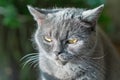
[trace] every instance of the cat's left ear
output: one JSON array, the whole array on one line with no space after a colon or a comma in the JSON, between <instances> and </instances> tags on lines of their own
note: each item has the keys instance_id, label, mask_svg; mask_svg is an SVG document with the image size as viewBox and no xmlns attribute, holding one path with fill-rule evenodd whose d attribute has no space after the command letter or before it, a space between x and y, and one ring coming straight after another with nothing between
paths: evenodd
<instances>
[{"instance_id":1,"label":"cat's left ear","mask_svg":"<svg viewBox=\"0 0 120 80\"><path fill-rule=\"evenodd\" d=\"M104 5L100 5L99 7L89 10L84 11L82 14L82 20L84 20L88 22L96 22L98 19L104 7Z\"/></svg>"},{"instance_id":2,"label":"cat's left ear","mask_svg":"<svg viewBox=\"0 0 120 80\"><path fill-rule=\"evenodd\" d=\"M35 22L36 20L38 24L41 24L44 19L46 18L46 14L39 11L35 8L32 8L34 7L27 5L29 6L27 6L29 11L34 18Z\"/></svg>"}]
</instances>

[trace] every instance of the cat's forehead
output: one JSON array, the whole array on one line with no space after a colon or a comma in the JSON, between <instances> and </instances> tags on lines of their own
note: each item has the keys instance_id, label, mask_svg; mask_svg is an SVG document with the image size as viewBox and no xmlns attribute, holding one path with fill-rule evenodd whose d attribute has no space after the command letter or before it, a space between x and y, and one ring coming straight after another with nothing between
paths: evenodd
<instances>
[{"instance_id":1,"label":"cat's forehead","mask_svg":"<svg viewBox=\"0 0 120 80\"><path fill-rule=\"evenodd\" d=\"M71 8L63 8L61 9L62 8L59 9L55 10L57 9L51 11L55 11L55 12L48 14L48 17L45 23L46 23L45 26L47 23L47 28L51 28L49 27L54 28L51 30L57 30L55 29L61 30L63 27L64 31L66 28L68 31L68 27L69 29L74 28L81 25L86 24L82 22L81 19L82 12L85 11L83 9Z\"/></svg>"},{"instance_id":2,"label":"cat's forehead","mask_svg":"<svg viewBox=\"0 0 120 80\"><path fill-rule=\"evenodd\" d=\"M52 13L51 15L51 13L47 15L49 15L49 18L55 19L56 21L58 18L59 22L61 20L65 20L74 18L81 17L82 13L84 10L85 9L72 8L60 8L59 10L58 8L57 11ZM53 12L54 11L57 9L54 10L53 8ZM52 17L50 17L50 16L51 16ZM53 17L54 17L55 18L53 18Z\"/></svg>"},{"instance_id":3,"label":"cat's forehead","mask_svg":"<svg viewBox=\"0 0 120 80\"><path fill-rule=\"evenodd\" d=\"M89 25L79 20L73 19L67 19L65 20L52 22L51 20L47 25L44 26L44 31L42 32L45 32L45 35L49 35L55 37L53 38L58 38L62 40L65 39L67 38L65 37L70 37L71 36L72 37L77 36L83 34L85 34L87 31L84 30L88 29L84 27L90 26Z\"/></svg>"},{"instance_id":4,"label":"cat's forehead","mask_svg":"<svg viewBox=\"0 0 120 80\"><path fill-rule=\"evenodd\" d=\"M71 8L67 8L61 9L62 8L58 9L55 11L56 10L52 10L56 12L48 14L48 18L45 23L44 25L46 25L42 28L44 28L46 32L53 32L53 34L56 34L58 31L58 33L64 35L68 35L65 33L71 33L79 31L79 32L82 31L83 31L83 30L82 26L86 26L84 25L89 26L84 23L86 22L81 21L80 16L81 18L81 15L84 10L83 9Z\"/></svg>"}]
</instances>

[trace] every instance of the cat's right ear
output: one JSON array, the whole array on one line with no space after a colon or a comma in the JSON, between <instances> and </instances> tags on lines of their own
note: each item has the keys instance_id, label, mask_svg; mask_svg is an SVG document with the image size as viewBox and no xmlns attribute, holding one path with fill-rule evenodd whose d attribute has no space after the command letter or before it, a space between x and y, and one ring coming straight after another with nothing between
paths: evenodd
<instances>
[{"instance_id":1,"label":"cat's right ear","mask_svg":"<svg viewBox=\"0 0 120 80\"><path fill-rule=\"evenodd\" d=\"M36 9L29 5L27 6L29 11L34 18L35 22L36 20L38 24L41 24L45 18L47 16L45 14L40 12Z\"/></svg>"},{"instance_id":2,"label":"cat's right ear","mask_svg":"<svg viewBox=\"0 0 120 80\"><path fill-rule=\"evenodd\" d=\"M104 4L101 5L96 8L89 10L84 11L82 14L82 19L88 22L96 22L98 19L104 7Z\"/></svg>"}]
</instances>

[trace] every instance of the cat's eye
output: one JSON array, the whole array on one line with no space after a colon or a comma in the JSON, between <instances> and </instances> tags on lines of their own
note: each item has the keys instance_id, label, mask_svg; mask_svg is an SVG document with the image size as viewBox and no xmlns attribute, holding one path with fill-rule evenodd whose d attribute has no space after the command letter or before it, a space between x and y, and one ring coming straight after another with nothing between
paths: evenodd
<instances>
[{"instance_id":1,"label":"cat's eye","mask_svg":"<svg viewBox=\"0 0 120 80\"><path fill-rule=\"evenodd\" d=\"M74 44L77 43L78 39L74 38L76 39L72 39L68 40L69 45L70 44Z\"/></svg>"},{"instance_id":2,"label":"cat's eye","mask_svg":"<svg viewBox=\"0 0 120 80\"><path fill-rule=\"evenodd\" d=\"M52 42L52 39L50 37L46 36L44 36L44 39L48 42Z\"/></svg>"}]
</instances>

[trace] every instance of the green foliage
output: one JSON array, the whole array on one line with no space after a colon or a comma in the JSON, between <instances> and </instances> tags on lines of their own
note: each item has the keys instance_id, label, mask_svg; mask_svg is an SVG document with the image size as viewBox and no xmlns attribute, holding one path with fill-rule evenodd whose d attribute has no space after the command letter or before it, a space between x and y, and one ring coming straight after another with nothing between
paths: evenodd
<instances>
[{"instance_id":1,"label":"green foliage","mask_svg":"<svg viewBox=\"0 0 120 80\"><path fill-rule=\"evenodd\" d=\"M13 5L7 5L5 8L4 6L5 10L3 16L4 16L3 23L4 25L8 27L15 28L20 26L20 21L19 23L18 15L17 11Z\"/></svg>"},{"instance_id":2,"label":"green foliage","mask_svg":"<svg viewBox=\"0 0 120 80\"><path fill-rule=\"evenodd\" d=\"M86 3L89 5L94 7L100 5L100 4L104 4L105 2L105 0L86 0Z\"/></svg>"},{"instance_id":3,"label":"green foliage","mask_svg":"<svg viewBox=\"0 0 120 80\"><path fill-rule=\"evenodd\" d=\"M0 0L0 5L2 6L6 6L4 5L8 4L7 0Z\"/></svg>"},{"instance_id":4,"label":"green foliage","mask_svg":"<svg viewBox=\"0 0 120 80\"><path fill-rule=\"evenodd\" d=\"M106 15L107 14L103 12L103 13L100 18L99 21L99 22L104 30L106 31L104 32L110 33L114 31L115 29L114 30L115 26L114 28L113 25L112 20Z\"/></svg>"}]
</instances>

